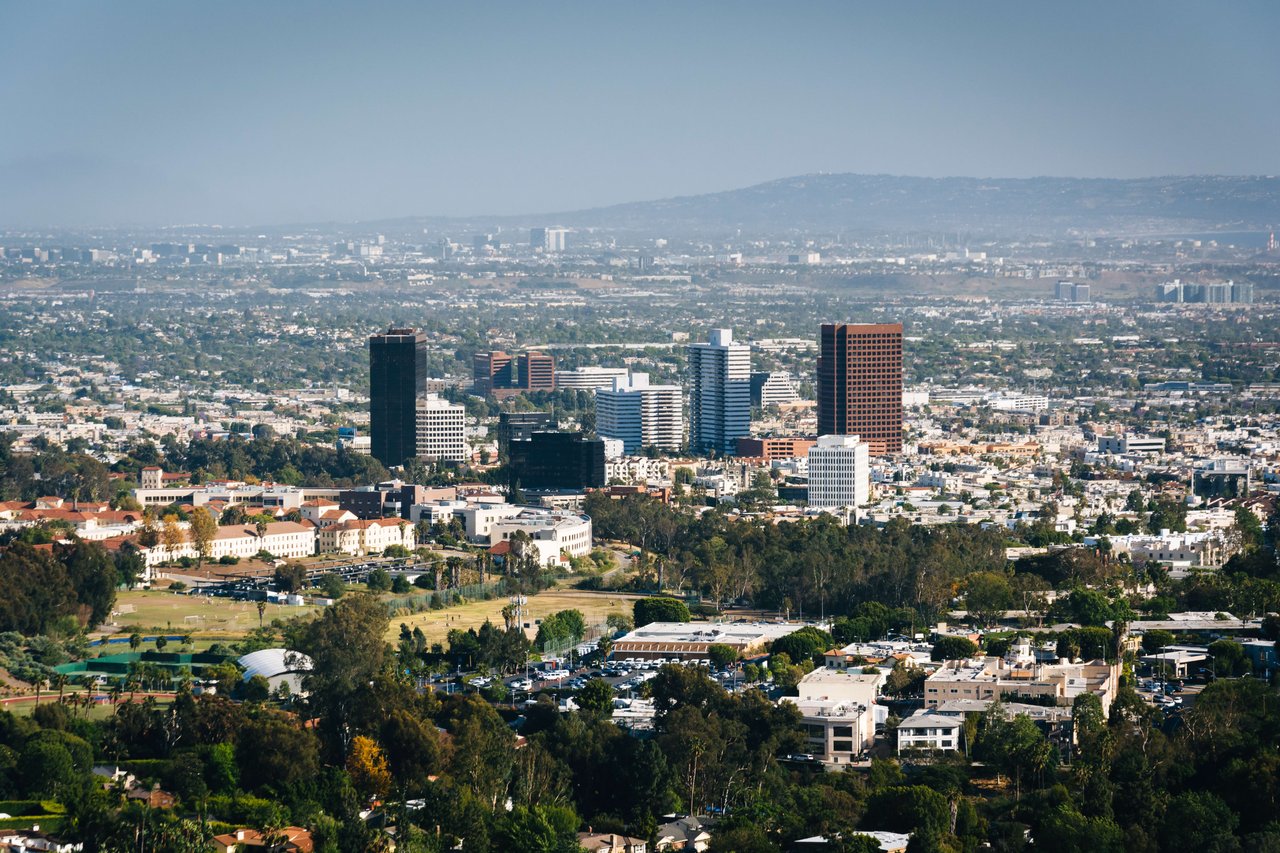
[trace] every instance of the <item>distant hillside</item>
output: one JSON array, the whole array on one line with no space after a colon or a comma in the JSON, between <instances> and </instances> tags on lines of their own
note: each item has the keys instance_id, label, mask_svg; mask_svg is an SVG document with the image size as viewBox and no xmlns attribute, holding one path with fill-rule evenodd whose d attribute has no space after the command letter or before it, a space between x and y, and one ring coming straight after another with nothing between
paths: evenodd
<instances>
[{"instance_id":1,"label":"distant hillside","mask_svg":"<svg viewBox=\"0 0 1280 853\"><path fill-rule=\"evenodd\" d=\"M1280 177L1168 177L1124 180L1057 178L1003 179L898 177L885 175L821 174L786 178L738 190L655 201L631 203L558 215L563 224L643 231L663 230L700 232L733 229L778 231L784 229L873 231L894 230L960 230L1012 233L1058 233L1075 229L1136 233L1169 228L1268 228L1280 223Z\"/></svg>"},{"instance_id":2,"label":"distant hillside","mask_svg":"<svg viewBox=\"0 0 1280 853\"><path fill-rule=\"evenodd\" d=\"M682 234L720 234L735 230L776 233L788 230L858 233L959 231L1008 235L1057 235L1075 231L1133 234L1204 230L1256 230L1280 226L1280 178L1203 176L1126 179L1034 178L1026 179L932 178L848 174L820 174L786 178L738 190L542 215L400 220L396 224L526 227L554 223L577 227L593 227L676 236Z\"/></svg>"}]
</instances>

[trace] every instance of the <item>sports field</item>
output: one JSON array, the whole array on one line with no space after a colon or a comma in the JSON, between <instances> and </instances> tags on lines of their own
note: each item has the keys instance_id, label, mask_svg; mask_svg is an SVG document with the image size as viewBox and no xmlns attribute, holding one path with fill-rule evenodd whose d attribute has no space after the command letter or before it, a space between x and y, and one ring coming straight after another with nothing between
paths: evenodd
<instances>
[{"instance_id":1,"label":"sports field","mask_svg":"<svg viewBox=\"0 0 1280 853\"><path fill-rule=\"evenodd\" d=\"M576 609L582 612L588 625L602 623L610 613L621 613L632 616L633 602L643 596L631 594L564 589L552 589L528 597L528 614L523 621L534 627L530 628L530 636L536 631L536 620L565 609ZM449 630L479 627L487 618L500 628L504 625L501 611L510 601L506 598L497 598L487 601L481 600L440 610L423 612L402 617L392 617L387 639L393 643L398 640L401 622L412 629L420 626L428 642L444 642Z\"/></svg>"},{"instance_id":2,"label":"sports field","mask_svg":"<svg viewBox=\"0 0 1280 853\"><path fill-rule=\"evenodd\" d=\"M155 590L133 590L119 593L112 617L99 630L103 633L115 633L128 626L136 626L145 631L155 628L178 634L190 633L198 637L224 637L241 636L259 625L257 602L177 594ZM265 624L276 618L286 618L314 613L317 607L284 606L268 603L263 618Z\"/></svg>"}]
</instances>

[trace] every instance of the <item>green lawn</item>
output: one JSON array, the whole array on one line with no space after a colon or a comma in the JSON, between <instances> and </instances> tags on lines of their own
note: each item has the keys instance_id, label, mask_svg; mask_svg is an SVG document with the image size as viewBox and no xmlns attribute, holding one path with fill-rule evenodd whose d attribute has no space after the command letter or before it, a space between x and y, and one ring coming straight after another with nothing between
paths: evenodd
<instances>
[{"instance_id":1,"label":"green lawn","mask_svg":"<svg viewBox=\"0 0 1280 853\"><path fill-rule=\"evenodd\" d=\"M137 626L145 632L157 629L176 635L190 632L198 639L238 638L259 625L257 602L243 601L192 595L181 595L155 590L133 590L119 593L112 617L99 629L105 633L119 633L126 627ZM263 619L267 624L273 619L313 614L318 608L307 606L287 606L268 603Z\"/></svg>"}]
</instances>

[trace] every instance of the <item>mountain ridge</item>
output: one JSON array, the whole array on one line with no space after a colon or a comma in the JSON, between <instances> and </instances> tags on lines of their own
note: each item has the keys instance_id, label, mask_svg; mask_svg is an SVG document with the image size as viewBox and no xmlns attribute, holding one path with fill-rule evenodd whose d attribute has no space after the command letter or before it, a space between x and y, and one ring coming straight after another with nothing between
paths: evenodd
<instances>
[{"instance_id":1,"label":"mountain ridge","mask_svg":"<svg viewBox=\"0 0 1280 853\"><path fill-rule=\"evenodd\" d=\"M365 224L403 224L523 226L548 225L644 232L719 233L730 230L767 232L804 231L847 231L860 232L961 230L971 232L1050 234L1081 232L1141 233L1168 229L1267 229L1280 223L1280 176L1173 175L1142 178L1019 178L927 177L850 173L813 173L777 179L737 189L543 214L455 217L406 217Z\"/></svg>"}]
</instances>

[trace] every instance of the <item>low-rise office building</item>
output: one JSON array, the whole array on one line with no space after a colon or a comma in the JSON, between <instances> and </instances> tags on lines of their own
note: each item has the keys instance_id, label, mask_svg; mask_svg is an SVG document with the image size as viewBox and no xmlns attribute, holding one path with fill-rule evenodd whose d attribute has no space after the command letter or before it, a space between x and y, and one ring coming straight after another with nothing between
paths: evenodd
<instances>
[{"instance_id":1,"label":"low-rise office building","mask_svg":"<svg viewBox=\"0 0 1280 853\"><path fill-rule=\"evenodd\" d=\"M1090 693L1099 696L1105 715L1118 691L1120 666L1100 660L1086 662L1049 664L1038 662L1028 641L1014 644L1006 656L947 661L925 680L925 706L932 710L943 702L954 699L971 699L986 702L1005 700L1051 701L1058 705L1071 705L1077 694Z\"/></svg>"}]
</instances>

